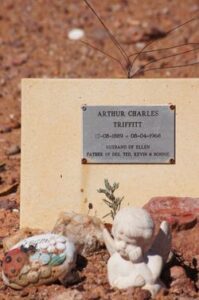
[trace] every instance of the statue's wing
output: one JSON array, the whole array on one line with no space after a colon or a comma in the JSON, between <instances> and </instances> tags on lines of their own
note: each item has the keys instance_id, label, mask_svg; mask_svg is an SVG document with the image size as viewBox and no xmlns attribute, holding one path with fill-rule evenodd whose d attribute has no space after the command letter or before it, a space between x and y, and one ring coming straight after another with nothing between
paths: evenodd
<instances>
[{"instance_id":1,"label":"statue's wing","mask_svg":"<svg viewBox=\"0 0 199 300\"><path fill-rule=\"evenodd\" d=\"M154 241L152 246L149 252L152 254L160 255L162 257L164 264L168 259L171 248L171 233L169 224L165 221L163 221L160 226L160 229L158 234Z\"/></svg>"},{"instance_id":2,"label":"statue's wing","mask_svg":"<svg viewBox=\"0 0 199 300\"><path fill-rule=\"evenodd\" d=\"M111 255L116 251L115 249L115 245L114 240L111 236L107 229L105 227L103 230L103 236L106 247L110 255Z\"/></svg>"}]
</instances>

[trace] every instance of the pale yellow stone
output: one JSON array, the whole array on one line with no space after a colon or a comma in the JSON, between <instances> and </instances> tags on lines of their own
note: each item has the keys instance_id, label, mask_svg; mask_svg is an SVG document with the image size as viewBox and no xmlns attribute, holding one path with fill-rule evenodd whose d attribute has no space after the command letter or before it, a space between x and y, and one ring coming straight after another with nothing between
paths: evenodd
<instances>
[{"instance_id":1,"label":"pale yellow stone","mask_svg":"<svg viewBox=\"0 0 199 300\"><path fill-rule=\"evenodd\" d=\"M110 79L97 80L91 79L24 79L22 85L22 156L21 179L21 226L28 226L51 230L60 211L74 211L88 214L88 204L92 203L94 208L89 212L102 218L109 210L107 206L101 200L103 195L96 192L98 188L103 187L104 178L108 178L111 183L116 181L121 185L117 195L125 196L123 206L130 204L142 207L151 197L168 195L198 197L199 193L198 181L199 163L198 155L199 143L199 79L134 79L130 80ZM81 108L82 104L93 105L160 105L170 103L176 105L176 165L82 165L82 112Z\"/></svg>"},{"instance_id":2,"label":"pale yellow stone","mask_svg":"<svg viewBox=\"0 0 199 300\"><path fill-rule=\"evenodd\" d=\"M30 270L31 269L29 265L24 265L20 272L20 274L27 274Z\"/></svg>"},{"instance_id":3,"label":"pale yellow stone","mask_svg":"<svg viewBox=\"0 0 199 300\"><path fill-rule=\"evenodd\" d=\"M31 283L37 283L39 279L39 273L35 271L32 271L27 274L27 278L30 284Z\"/></svg>"},{"instance_id":4,"label":"pale yellow stone","mask_svg":"<svg viewBox=\"0 0 199 300\"><path fill-rule=\"evenodd\" d=\"M22 275L18 278L16 279L14 284L24 287L28 285L29 283L29 281L26 274Z\"/></svg>"},{"instance_id":5,"label":"pale yellow stone","mask_svg":"<svg viewBox=\"0 0 199 300\"><path fill-rule=\"evenodd\" d=\"M51 275L51 267L49 266L42 266L40 269L40 277L43 278L49 278Z\"/></svg>"}]
</instances>

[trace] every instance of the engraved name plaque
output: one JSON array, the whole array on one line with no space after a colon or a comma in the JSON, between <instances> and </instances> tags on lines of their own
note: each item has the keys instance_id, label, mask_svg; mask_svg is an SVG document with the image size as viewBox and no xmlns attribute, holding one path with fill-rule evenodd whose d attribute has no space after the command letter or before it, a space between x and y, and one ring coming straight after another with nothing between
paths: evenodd
<instances>
[{"instance_id":1,"label":"engraved name plaque","mask_svg":"<svg viewBox=\"0 0 199 300\"><path fill-rule=\"evenodd\" d=\"M83 154L82 163L94 163L98 164L109 163L122 164L126 163L131 164L144 164L175 163L175 105L161 105L139 106L85 106L82 107L83 115Z\"/></svg>"}]
</instances>

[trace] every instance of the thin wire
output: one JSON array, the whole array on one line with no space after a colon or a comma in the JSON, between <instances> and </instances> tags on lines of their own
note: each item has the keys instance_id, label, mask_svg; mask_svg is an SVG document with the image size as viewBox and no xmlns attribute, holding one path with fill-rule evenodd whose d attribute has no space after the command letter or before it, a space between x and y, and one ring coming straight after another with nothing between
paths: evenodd
<instances>
[{"instance_id":1,"label":"thin wire","mask_svg":"<svg viewBox=\"0 0 199 300\"><path fill-rule=\"evenodd\" d=\"M197 62L186 64L173 66L163 67L151 68L143 70L140 70L140 72L139 71L136 75L138 74L142 72L141 71L142 71L146 72L156 70L169 69L180 68L187 67L195 65L198 65L199 63L199 61ZM134 76L130 77L133 78L133 77Z\"/></svg>"},{"instance_id":2,"label":"thin wire","mask_svg":"<svg viewBox=\"0 0 199 300\"><path fill-rule=\"evenodd\" d=\"M115 45L125 60L127 64L130 64L130 62L129 58L127 54L120 44L114 36L106 25L96 12L94 9L87 0L83 0L89 8L97 18L102 25L105 29L114 45Z\"/></svg>"},{"instance_id":3,"label":"thin wire","mask_svg":"<svg viewBox=\"0 0 199 300\"><path fill-rule=\"evenodd\" d=\"M187 24L195 20L199 19L199 17L194 17L196 18L193 18L173 28L167 32L166 31L166 36L167 36L171 33ZM141 54L142 54L144 50L152 44L158 40L153 40L150 42L142 48L143 49L139 52L138 53L134 59L132 63L132 65L133 65L140 55Z\"/></svg>"},{"instance_id":4,"label":"thin wire","mask_svg":"<svg viewBox=\"0 0 199 300\"><path fill-rule=\"evenodd\" d=\"M154 63L158 62L165 59L181 55L192 52L193 51L199 50L199 47L196 48L182 52L174 54L167 56L157 59L154 60L145 64L142 68L145 68L146 66L151 64Z\"/></svg>"},{"instance_id":5,"label":"thin wire","mask_svg":"<svg viewBox=\"0 0 199 300\"><path fill-rule=\"evenodd\" d=\"M87 42L82 40L80 40L80 42L94 49L95 50L100 52L105 55L111 59L115 61L119 64L120 64L120 65L125 73L126 75L126 71L127 71L125 67L123 65L120 60L106 52Z\"/></svg>"},{"instance_id":6,"label":"thin wire","mask_svg":"<svg viewBox=\"0 0 199 300\"><path fill-rule=\"evenodd\" d=\"M143 47L141 51L136 53L134 53L128 56L126 52L118 41L94 9L87 0L83 0L85 3L97 18L104 28L108 34L111 40L127 63L126 67L118 59L102 50L86 42L82 41L83 43L107 56L118 63L119 63L125 73L127 73L128 78L132 78L135 75L142 71L143 71L143 69L131 76L130 74L134 63L142 53L149 53L157 51L165 51L170 49L177 48L188 45L195 45L199 44L199 43L188 43L174 46L170 47L157 49L147 51L143 51L152 44L158 40L153 40ZM165 33L165 36L167 36L174 31L184 26L189 23L198 19L199 19L199 17L195 17L179 25ZM198 62L190 64L182 65L166 67L161 67L145 69L146 72L153 70L165 69L183 67L194 65L199 63L199 62ZM144 67L149 64L154 63L160 60L164 59L178 55L181 55L195 50L197 49L193 49L188 51L176 54L174 54L171 56L161 58L152 62L147 63ZM136 55L132 62L131 63L130 57Z\"/></svg>"},{"instance_id":7,"label":"thin wire","mask_svg":"<svg viewBox=\"0 0 199 300\"><path fill-rule=\"evenodd\" d=\"M170 50L175 48L179 48L185 46L194 45L198 45L199 43L199 41L197 44L197 42L195 43L186 43L182 44L169 47L162 48L150 50L144 51L143 50L142 54L145 54L153 52L163 51ZM138 54L140 52L136 52L132 54L128 57L130 57Z\"/></svg>"}]
</instances>

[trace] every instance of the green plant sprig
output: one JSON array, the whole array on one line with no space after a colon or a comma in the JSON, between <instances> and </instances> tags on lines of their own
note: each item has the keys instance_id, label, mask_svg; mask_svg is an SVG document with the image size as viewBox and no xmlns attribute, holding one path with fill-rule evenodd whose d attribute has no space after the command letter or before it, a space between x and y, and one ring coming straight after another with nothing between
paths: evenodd
<instances>
[{"instance_id":1,"label":"green plant sprig","mask_svg":"<svg viewBox=\"0 0 199 300\"><path fill-rule=\"evenodd\" d=\"M119 187L119 183L114 183L111 187L111 185L107 179L104 180L105 189L104 189L101 188L97 190L98 193L102 193L108 198L106 199L102 199L105 204L110 208L110 212L104 216L102 217L105 218L111 216L113 220L120 209L122 201L123 201L124 197L115 197L114 193Z\"/></svg>"}]
</instances>

